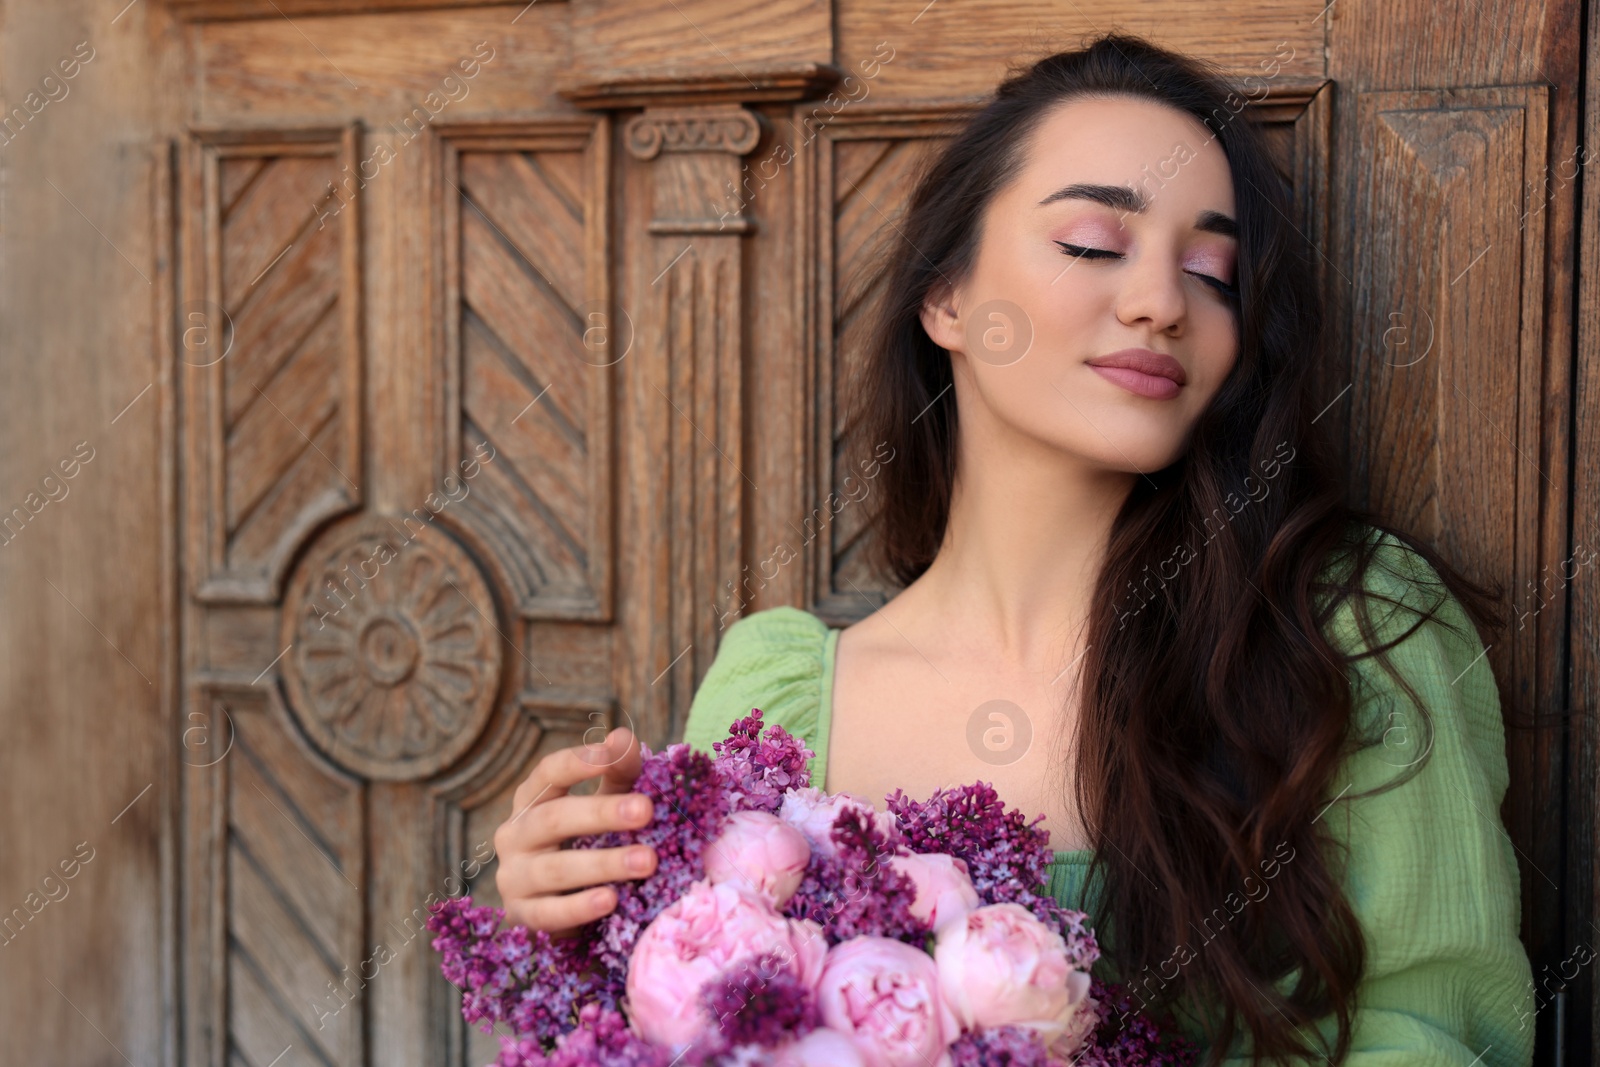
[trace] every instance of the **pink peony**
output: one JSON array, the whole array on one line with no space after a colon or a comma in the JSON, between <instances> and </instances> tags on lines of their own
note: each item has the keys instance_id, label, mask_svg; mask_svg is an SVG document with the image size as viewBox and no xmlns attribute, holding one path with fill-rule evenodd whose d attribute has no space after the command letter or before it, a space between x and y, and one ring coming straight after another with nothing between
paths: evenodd
<instances>
[{"instance_id":1,"label":"pink peony","mask_svg":"<svg viewBox=\"0 0 1600 1067\"><path fill-rule=\"evenodd\" d=\"M773 1067L866 1067L866 1062L850 1038L836 1030L824 1027L813 1030L803 1038L783 1048L773 1062Z\"/></svg>"},{"instance_id":2,"label":"pink peony","mask_svg":"<svg viewBox=\"0 0 1600 1067\"><path fill-rule=\"evenodd\" d=\"M941 853L895 855L888 860L889 865L909 877L915 886L916 896L910 907L911 914L929 924L930 929L936 931L949 922L958 919L979 906L979 897L970 877L964 860Z\"/></svg>"},{"instance_id":3,"label":"pink peony","mask_svg":"<svg viewBox=\"0 0 1600 1067\"><path fill-rule=\"evenodd\" d=\"M1101 1020L1101 1006L1099 1000L1091 996L1086 996L1081 1006L1076 1010L1064 1031L1056 1038L1051 1046L1052 1050L1062 1057L1072 1058L1089 1038Z\"/></svg>"},{"instance_id":4,"label":"pink peony","mask_svg":"<svg viewBox=\"0 0 1600 1067\"><path fill-rule=\"evenodd\" d=\"M1062 935L1048 928L1026 908L1013 902L981 906L938 932L934 955L942 995L964 1030L1013 1025L1033 1030L1046 1044L1055 1047L1064 1038L1082 1040L1076 1017L1086 1005L1091 976L1070 966Z\"/></svg>"},{"instance_id":5,"label":"pink peony","mask_svg":"<svg viewBox=\"0 0 1600 1067\"><path fill-rule=\"evenodd\" d=\"M749 810L734 813L727 818L717 839L708 846L703 854L707 879L713 884L733 881L757 892L775 908L782 908L794 894L803 879L810 857L810 847L803 833L776 816L763 811Z\"/></svg>"},{"instance_id":6,"label":"pink peony","mask_svg":"<svg viewBox=\"0 0 1600 1067\"><path fill-rule=\"evenodd\" d=\"M932 957L922 950L890 938L863 936L835 945L828 953L818 989L818 1001L824 1025L850 1036L867 1067L949 1067L948 1044L959 1034L959 1023L940 995L939 974Z\"/></svg>"},{"instance_id":7,"label":"pink peony","mask_svg":"<svg viewBox=\"0 0 1600 1067\"><path fill-rule=\"evenodd\" d=\"M893 814L886 811L880 812L866 799L847 793L827 794L814 787L787 790L784 796L779 815L782 820L800 830L818 853L831 858L838 854L831 837L831 830L838 815L846 809L854 808L871 818L890 843L898 841L898 828Z\"/></svg>"},{"instance_id":8,"label":"pink peony","mask_svg":"<svg viewBox=\"0 0 1600 1067\"><path fill-rule=\"evenodd\" d=\"M774 912L761 897L734 883L711 884L697 880L683 896L660 913L641 933L630 958L626 982L628 1011L636 1030L647 1040L679 1049L717 1025L699 1002L702 988L744 957L776 952L808 988L815 988L827 951L821 928L809 921L787 919Z\"/></svg>"}]
</instances>

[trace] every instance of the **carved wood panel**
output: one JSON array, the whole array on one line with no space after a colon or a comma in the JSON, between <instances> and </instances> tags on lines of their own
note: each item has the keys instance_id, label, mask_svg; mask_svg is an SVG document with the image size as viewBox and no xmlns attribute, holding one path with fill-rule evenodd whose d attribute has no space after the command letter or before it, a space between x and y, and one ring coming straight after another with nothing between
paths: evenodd
<instances>
[{"instance_id":1,"label":"carved wood panel","mask_svg":"<svg viewBox=\"0 0 1600 1067\"><path fill-rule=\"evenodd\" d=\"M1518 393L1519 380L1537 380L1542 356L1543 228L1524 224L1536 205L1527 202L1528 175L1543 170L1546 135L1544 87L1513 87L1414 93L1363 94L1358 102L1359 124L1371 142L1371 167L1355 193L1372 235L1354 250L1355 301L1370 311L1356 322L1355 351L1363 358L1353 379L1355 485L1404 525L1439 543L1450 557L1479 562L1480 575L1519 589L1535 569L1539 486L1539 397ZM1509 680L1526 673L1531 646L1521 644L1489 650L1497 677ZM1480 570L1486 561L1500 561L1497 574Z\"/></svg>"},{"instance_id":2,"label":"carved wood panel","mask_svg":"<svg viewBox=\"0 0 1600 1067\"><path fill-rule=\"evenodd\" d=\"M190 566L184 617L183 965L188 1063L269 1063L289 1049L294 1063L485 1062L493 1049L460 1026L459 1001L427 953L427 903L469 889L493 901L491 833L541 745L567 745L617 718L610 629L613 557L611 366L606 268L609 123L601 118L443 128L429 135L413 215L440 240L420 268L435 287L431 303L401 312L431 326L435 345L370 359L361 346L365 183L353 177L370 135L356 128L197 131L186 145L176 220L186 253L173 304L196 317L171 342L186 414L177 445L187 471L181 539ZM379 402L394 380L436 382L440 426L429 491L409 510L380 505L364 484L400 484L394 461L362 437L364 411L375 443L407 432L400 413Z\"/></svg>"},{"instance_id":3,"label":"carved wood panel","mask_svg":"<svg viewBox=\"0 0 1600 1067\"><path fill-rule=\"evenodd\" d=\"M186 427L193 475L191 573L201 599L266 601L274 598L293 549L309 529L361 502L361 289L357 209L330 210L337 184L356 157L356 133L349 128L256 133L202 130L189 145L185 297L180 308L179 346L190 403Z\"/></svg>"},{"instance_id":4,"label":"carved wood panel","mask_svg":"<svg viewBox=\"0 0 1600 1067\"><path fill-rule=\"evenodd\" d=\"M371 779L420 778L451 764L475 743L493 710L501 673L501 648L490 585L470 555L451 538L432 527L370 518L341 525L306 555L291 582L283 607L284 683L301 729L330 759Z\"/></svg>"},{"instance_id":5,"label":"carved wood panel","mask_svg":"<svg viewBox=\"0 0 1600 1067\"><path fill-rule=\"evenodd\" d=\"M298 747L271 692L242 683L201 682L191 690L184 749L186 787L185 827L194 862L183 889L185 926L192 931L186 961L191 983L187 1034L197 1062L269 1062L291 1045L301 1047L307 1062L360 1062L365 1044L360 1010L344 1010L360 991L348 979L347 966L361 959L364 930L363 887L366 883L364 796L359 782Z\"/></svg>"},{"instance_id":6,"label":"carved wood panel","mask_svg":"<svg viewBox=\"0 0 1600 1067\"><path fill-rule=\"evenodd\" d=\"M834 505L852 495L845 479L859 480L857 465L873 457L847 452L846 437L854 418L849 399L860 394L852 385L862 369L866 335L885 282L880 260L920 167L971 108L907 108L875 113L860 109L839 115L817 138L810 196L812 245L819 269L816 283L815 436L817 482L806 495L811 505L801 526L814 557L816 612L836 625L862 617L887 600L888 588L865 564L864 508Z\"/></svg>"},{"instance_id":7,"label":"carved wood panel","mask_svg":"<svg viewBox=\"0 0 1600 1067\"><path fill-rule=\"evenodd\" d=\"M613 326L606 269L605 181L609 125L587 119L504 126L447 128L443 134L437 192L442 222L445 470L454 469L463 455L493 453L482 484L463 503L463 511L507 566L517 610L527 617L609 620L612 612L613 478L611 459L613 370L632 344L626 321Z\"/></svg>"},{"instance_id":8,"label":"carved wood panel","mask_svg":"<svg viewBox=\"0 0 1600 1067\"><path fill-rule=\"evenodd\" d=\"M1562 492L1546 459L1545 399L1538 385L1546 375L1544 309L1547 280L1546 229L1538 179L1546 170L1548 87L1534 85L1360 94L1354 117L1368 159L1353 193L1366 239L1351 248L1352 351L1356 360L1350 391L1354 482L1366 502L1434 543L1476 577L1504 592L1507 629L1487 650L1508 720L1519 723L1559 700L1545 690L1540 628L1558 624L1543 608L1551 582L1541 564L1543 501L1559 499ZM1554 876L1563 866L1563 841L1557 825L1535 813L1561 802L1564 768L1550 740L1508 729L1506 746L1516 788L1508 792L1504 816L1522 860L1525 932L1538 972L1540 945L1549 944L1562 957L1560 890Z\"/></svg>"}]
</instances>

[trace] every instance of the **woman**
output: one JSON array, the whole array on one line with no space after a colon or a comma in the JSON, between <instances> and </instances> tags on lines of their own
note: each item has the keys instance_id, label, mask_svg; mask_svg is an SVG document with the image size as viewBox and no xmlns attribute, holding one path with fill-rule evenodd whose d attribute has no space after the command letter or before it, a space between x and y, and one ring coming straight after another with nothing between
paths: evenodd
<instances>
[{"instance_id":1,"label":"woman","mask_svg":"<svg viewBox=\"0 0 1600 1067\"><path fill-rule=\"evenodd\" d=\"M931 163L896 226L885 294L868 355L855 443L880 445L873 531L881 569L905 587L877 612L840 631L790 606L757 611L730 626L692 706L685 739L703 749L754 706L812 747L814 784L871 798L984 779L1026 814L1043 813L1057 851L1049 888L1064 903L1087 910L1102 936L1104 975L1126 982L1149 1011L1166 1010L1213 1055L1255 1061L1528 1065L1532 1052L1515 857L1496 815L1509 778L1496 687L1473 621L1488 623L1487 597L1422 543L1344 506L1345 489L1314 424L1335 398L1312 394L1321 322L1310 257L1261 138L1215 70L1132 37L1112 35L1019 72ZM603 883L650 872L650 853L561 851L568 836L641 824L626 809L638 754L625 730L604 745L552 754L529 777L499 835L499 887L513 921L562 930L609 912L615 897ZM600 797L564 795L604 764Z\"/></svg>"}]
</instances>

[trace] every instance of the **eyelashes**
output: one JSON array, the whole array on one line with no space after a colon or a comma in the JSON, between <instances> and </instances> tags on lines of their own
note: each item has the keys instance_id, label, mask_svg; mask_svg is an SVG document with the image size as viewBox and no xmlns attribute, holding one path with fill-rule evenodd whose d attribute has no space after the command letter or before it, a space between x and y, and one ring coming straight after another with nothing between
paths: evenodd
<instances>
[{"instance_id":1,"label":"eyelashes","mask_svg":"<svg viewBox=\"0 0 1600 1067\"><path fill-rule=\"evenodd\" d=\"M1122 253L1070 244L1057 240L1053 242L1059 246L1063 254L1080 259L1096 260L1121 258ZM1188 272L1214 288L1221 295L1231 300L1236 300L1240 297L1238 288L1212 276L1196 272Z\"/></svg>"}]
</instances>

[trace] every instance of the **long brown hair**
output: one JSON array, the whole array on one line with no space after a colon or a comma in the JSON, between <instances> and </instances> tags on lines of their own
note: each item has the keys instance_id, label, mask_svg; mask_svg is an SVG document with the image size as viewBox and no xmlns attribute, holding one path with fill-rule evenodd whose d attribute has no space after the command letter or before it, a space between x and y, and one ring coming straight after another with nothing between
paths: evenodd
<instances>
[{"instance_id":1,"label":"long brown hair","mask_svg":"<svg viewBox=\"0 0 1600 1067\"><path fill-rule=\"evenodd\" d=\"M935 284L962 280L974 262L983 211L1020 165L1030 134L1050 109L1083 93L1148 98L1190 114L1213 132L1229 162L1238 212L1238 359L1178 461L1138 480L1114 521L1088 621L1075 766L1077 804L1093 836L1104 948L1120 977L1146 973L1208 923L1216 906L1286 846L1294 850L1274 878L1274 891L1239 915L1160 991L1152 1010L1181 1003L1215 1019L1206 1053L1221 1057L1243 1026L1258 1062L1317 1053L1302 1042L1309 1022L1336 1015L1335 1062L1349 1051L1356 988L1366 963L1363 937L1333 865L1335 842L1317 816L1350 740L1353 707L1348 665L1393 647L1402 637L1346 656L1323 633L1335 609L1348 598L1369 636L1365 592L1374 529L1391 533L1432 567L1481 631L1493 632L1497 595L1462 576L1428 545L1349 505L1342 469L1314 423L1329 398L1312 397L1313 371L1321 353L1322 313L1308 245L1295 225L1287 183L1219 70L1132 36L1113 33L1010 74L987 105L930 159L889 239L884 292L870 336L850 443L886 442L894 448L870 523L874 563L902 586L925 572L943 541L956 469L958 423L950 356L927 336L918 315ZM1196 530L1210 533L1207 543L1134 608L1130 598ZM1240 510L1224 504L1243 499L1270 468L1271 492ZM1285 995L1273 983L1296 970L1299 978Z\"/></svg>"}]
</instances>

